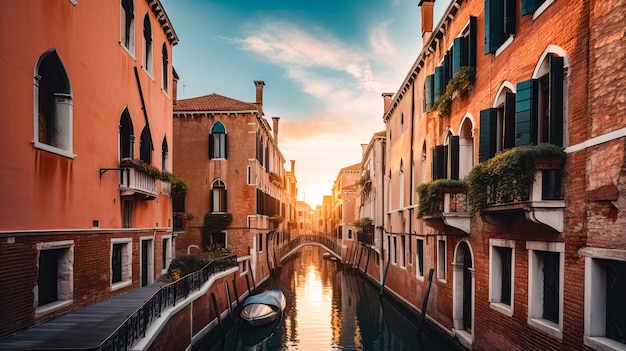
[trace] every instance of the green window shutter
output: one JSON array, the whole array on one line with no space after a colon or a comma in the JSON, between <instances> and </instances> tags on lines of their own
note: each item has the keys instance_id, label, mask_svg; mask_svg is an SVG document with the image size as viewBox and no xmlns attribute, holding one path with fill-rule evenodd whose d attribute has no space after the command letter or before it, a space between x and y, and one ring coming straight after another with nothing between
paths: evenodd
<instances>
[{"instance_id":1,"label":"green window shutter","mask_svg":"<svg viewBox=\"0 0 626 351\"><path fill-rule=\"evenodd\" d=\"M564 118L563 97L564 61L563 57L551 56L550 58L549 89L549 105L550 115L549 121L550 135L549 142L556 145L563 146L563 128Z\"/></svg>"},{"instance_id":2,"label":"green window shutter","mask_svg":"<svg viewBox=\"0 0 626 351\"><path fill-rule=\"evenodd\" d=\"M522 0L521 11L521 16L534 13L538 7L539 6L538 1L539 0Z\"/></svg>"},{"instance_id":3,"label":"green window shutter","mask_svg":"<svg viewBox=\"0 0 626 351\"><path fill-rule=\"evenodd\" d=\"M459 136L452 136L449 141L448 150L448 175L450 179L459 180Z\"/></svg>"},{"instance_id":4,"label":"green window shutter","mask_svg":"<svg viewBox=\"0 0 626 351\"><path fill-rule=\"evenodd\" d=\"M226 160L228 153L228 141L227 134L223 134L224 142L224 157Z\"/></svg>"},{"instance_id":5,"label":"green window shutter","mask_svg":"<svg viewBox=\"0 0 626 351\"><path fill-rule=\"evenodd\" d=\"M436 102L439 96L443 94L445 90L444 79L444 68L443 66L439 66L435 68L434 81L434 99L432 99Z\"/></svg>"},{"instance_id":6,"label":"green window shutter","mask_svg":"<svg viewBox=\"0 0 626 351\"><path fill-rule=\"evenodd\" d=\"M485 20L485 31L484 54L495 53L497 49L504 41L504 4L499 0L484 0Z\"/></svg>"},{"instance_id":7,"label":"green window shutter","mask_svg":"<svg viewBox=\"0 0 626 351\"><path fill-rule=\"evenodd\" d=\"M497 109L491 108L480 111L479 150L479 163L487 160L494 156L496 152L497 124Z\"/></svg>"},{"instance_id":8,"label":"green window shutter","mask_svg":"<svg viewBox=\"0 0 626 351\"><path fill-rule=\"evenodd\" d=\"M433 93L434 83L434 75L429 75L425 77L424 97L425 101L425 109L426 111L430 111L434 103L434 97Z\"/></svg>"},{"instance_id":9,"label":"green window shutter","mask_svg":"<svg viewBox=\"0 0 626 351\"><path fill-rule=\"evenodd\" d=\"M211 159L213 158L212 150L214 141L214 137L212 133L209 134L208 151L208 158Z\"/></svg>"},{"instance_id":10,"label":"green window shutter","mask_svg":"<svg viewBox=\"0 0 626 351\"><path fill-rule=\"evenodd\" d=\"M433 155L432 162L432 179L434 180L441 179L445 179L445 168L446 164L445 159L446 151L445 146L435 146L435 147L432 151Z\"/></svg>"},{"instance_id":11,"label":"green window shutter","mask_svg":"<svg viewBox=\"0 0 626 351\"><path fill-rule=\"evenodd\" d=\"M223 195L221 199L221 211L223 212L227 212L227 191L224 187L222 194Z\"/></svg>"},{"instance_id":12,"label":"green window shutter","mask_svg":"<svg viewBox=\"0 0 626 351\"><path fill-rule=\"evenodd\" d=\"M511 148L515 146L515 93L505 92L504 118L504 148L507 149Z\"/></svg>"},{"instance_id":13,"label":"green window shutter","mask_svg":"<svg viewBox=\"0 0 626 351\"><path fill-rule=\"evenodd\" d=\"M445 76L445 83L447 86L447 84L453 77L454 58L453 55L453 47L451 47L446 54L449 59L449 62Z\"/></svg>"},{"instance_id":14,"label":"green window shutter","mask_svg":"<svg viewBox=\"0 0 626 351\"><path fill-rule=\"evenodd\" d=\"M448 72L451 71L452 57L446 54L444 57L443 64L443 79L444 91L447 84L450 79Z\"/></svg>"},{"instance_id":15,"label":"green window shutter","mask_svg":"<svg viewBox=\"0 0 626 351\"><path fill-rule=\"evenodd\" d=\"M503 26L505 34L515 34L516 30L516 0L504 0L504 22Z\"/></svg>"},{"instance_id":16,"label":"green window shutter","mask_svg":"<svg viewBox=\"0 0 626 351\"><path fill-rule=\"evenodd\" d=\"M535 79L517 83L516 105L515 122L516 146L533 144L537 144L538 122L538 104L539 82Z\"/></svg>"},{"instance_id":17,"label":"green window shutter","mask_svg":"<svg viewBox=\"0 0 626 351\"><path fill-rule=\"evenodd\" d=\"M468 37L458 37L454 39L453 52L453 75L457 73L460 69L460 67L468 65Z\"/></svg>"},{"instance_id":18,"label":"green window shutter","mask_svg":"<svg viewBox=\"0 0 626 351\"><path fill-rule=\"evenodd\" d=\"M472 67L476 67L477 40L477 17L473 16L470 16L469 29L468 42L467 46L468 58L468 65Z\"/></svg>"}]
</instances>

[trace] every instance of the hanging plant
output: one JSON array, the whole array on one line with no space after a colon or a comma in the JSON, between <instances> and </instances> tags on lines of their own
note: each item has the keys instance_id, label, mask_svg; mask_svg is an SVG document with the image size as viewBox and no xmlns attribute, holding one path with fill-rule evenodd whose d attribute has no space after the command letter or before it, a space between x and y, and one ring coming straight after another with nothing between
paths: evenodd
<instances>
[{"instance_id":1,"label":"hanging plant","mask_svg":"<svg viewBox=\"0 0 626 351\"><path fill-rule=\"evenodd\" d=\"M225 212L223 213L207 213L204 218L204 223L203 228L208 230L213 229L222 229L228 226L232 221L232 214Z\"/></svg>"},{"instance_id":2,"label":"hanging plant","mask_svg":"<svg viewBox=\"0 0 626 351\"><path fill-rule=\"evenodd\" d=\"M189 186L189 182L188 181L184 179L174 178L171 182L171 192L173 196L180 196L182 197L186 195L188 191Z\"/></svg>"},{"instance_id":3,"label":"hanging plant","mask_svg":"<svg viewBox=\"0 0 626 351\"><path fill-rule=\"evenodd\" d=\"M355 221L354 224L357 227L365 227L373 225L373 221L371 218L367 217L363 217Z\"/></svg>"},{"instance_id":4,"label":"hanging plant","mask_svg":"<svg viewBox=\"0 0 626 351\"><path fill-rule=\"evenodd\" d=\"M452 79L447 83L445 92L439 96L433 107L433 110L438 110L440 116L446 116L450 115L451 111L452 100L458 96L465 96L471 91L475 76L475 68L471 66L462 66Z\"/></svg>"}]
</instances>

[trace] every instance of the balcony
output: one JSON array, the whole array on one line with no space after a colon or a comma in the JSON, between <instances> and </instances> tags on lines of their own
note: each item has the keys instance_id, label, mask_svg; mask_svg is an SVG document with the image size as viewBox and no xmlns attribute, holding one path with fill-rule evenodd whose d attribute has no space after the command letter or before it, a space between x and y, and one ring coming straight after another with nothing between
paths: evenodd
<instances>
[{"instance_id":1,"label":"balcony","mask_svg":"<svg viewBox=\"0 0 626 351\"><path fill-rule=\"evenodd\" d=\"M148 173L135 168L122 166L120 174L120 193L124 198L125 196L138 198L146 200L152 200L158 197L156 182L156 178Z\"/></svg>"},{"instance_id":2,"label":"balcony","mask_svg":"<svg viewBox=\"0 0 626 351\"><path fill-rule=\"evenodd\" d=\"M462 235L466 235L470 233L470 213L468 209L467 192L465 184L462 181L443 179L421 185L418 189L420 200L420 205L418 217L423 219L427 225L441 231L450 232L457 232Z\"/></svg>"},{"instance_id":3,"label":"balcony","mask_svg":"<svg viewBox=\"0 0 626 351\"><path fill-rule=\"evenodd\" d=\"M367 245L374 245L375 241L374 234L374 226L373 224L365 226L360 229L362 230L357 231L357 240L361 243Z\"/></svg>"},{"instance_id":4,"label":"balcony","mask_svg":"<svg viewBox=\"0 0 626 351\"><path fill-rule=\"evenodd\" d=\"M563 191L563 170L565 162L565 155L559 147L551 146L553 150L546 152L546 145L520 147L506 154L502 158L497 156L476 167L470 174L469 178L479 179L475 188L470 188L473 196L477 201L473 200L473 208L478 208L485 221L507 231L512 223L524 220L549 228L559 233L563 231L564 204Z\"/></svg>"}]
</instances>

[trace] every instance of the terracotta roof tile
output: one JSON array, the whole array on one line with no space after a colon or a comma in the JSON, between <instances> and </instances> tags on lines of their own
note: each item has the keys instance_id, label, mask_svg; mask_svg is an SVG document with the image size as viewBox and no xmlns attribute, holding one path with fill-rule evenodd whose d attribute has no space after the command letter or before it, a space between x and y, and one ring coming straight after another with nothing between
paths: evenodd
<instances>
[{"instance_id":1,"label":"terracotta roof tile","mask_svg":"<svg viewBox=\"0 0 626 351\"><path fill-rule=\"evenodd\" d=\"M250 111L252 110L262 112L259 106L255 104L244 102L213 93L213 94L187 99L178 100L174 102L173 109L175 112L194 111Z\"/></svg>"}]
</instances>

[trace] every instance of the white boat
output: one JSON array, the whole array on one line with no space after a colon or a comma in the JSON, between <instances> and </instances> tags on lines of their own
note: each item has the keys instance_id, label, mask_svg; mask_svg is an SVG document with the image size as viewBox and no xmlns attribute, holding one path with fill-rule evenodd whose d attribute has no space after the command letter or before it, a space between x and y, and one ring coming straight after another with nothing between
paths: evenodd
<instances>
[{"instance_id":1,"label":"white boat","mask_svg":"<svg viewBox=\"0 0 626 351\"><path fill-rule=\"evenodd\" d=\"M242 312L240 314L241 318L253 326L269 323L279 318L286 305L286 300L284 295L281 290L267 290L267 291L248 297L244 303Z\"/></svg>"}]
</instances>

